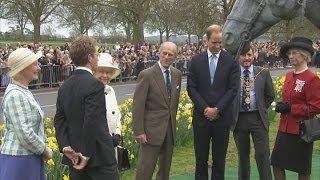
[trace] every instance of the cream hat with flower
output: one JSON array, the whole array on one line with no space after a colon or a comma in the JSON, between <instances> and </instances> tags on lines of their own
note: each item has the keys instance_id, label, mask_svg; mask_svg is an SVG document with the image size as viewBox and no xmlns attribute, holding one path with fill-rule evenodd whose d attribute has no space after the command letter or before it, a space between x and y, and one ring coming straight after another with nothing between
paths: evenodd
<instances>
[{"instance_id":1,"label":"cream hat with flower","mask_svg":"<svg viewBox=\"0 0 320 180\"><path fill-rule=\"evenodd\" d=\"M111 55L107 53L99 53L98 62L98 68L101 69L109 69L113 70L114 74L112 75L111 79L115 79L120 73L120 70L115 62L113 62L113 59Z\"/></svg>"},{"instance_id":2,"label":"cream hat with flower","mask_svg":"<svg viewBox=\"0 0 320 180\"><path fill-rule=\"evenodd\" d=\"M40 51L37 53L36 54L31 51L30 49L26 48L19 48L15 50L9 55L7 65L10 69L10 70L8 73L9 76L12 77L14 76L37 60L42 56L42 52Z\"/></svg>"}]
</instances>

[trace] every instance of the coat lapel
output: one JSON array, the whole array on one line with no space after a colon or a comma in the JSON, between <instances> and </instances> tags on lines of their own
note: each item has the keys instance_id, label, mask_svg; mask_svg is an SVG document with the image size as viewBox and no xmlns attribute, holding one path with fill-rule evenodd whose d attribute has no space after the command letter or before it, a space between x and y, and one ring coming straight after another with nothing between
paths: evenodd
<instances>
[{"instance_id":1,"label":"coat lapel","mask_svg":"<svg viewBox=\"0 0 320 180\"><path fill-rule=\"evenodd\" d=\"M224 55L223 50L221 50L220 53L217 64L215 73L213 82L211 85L210 76L210 69L209 72L209 77L210 85L212 86L216 83L217 79L220 74L223 74L223 72L219 72L223 69L220 67L222 67L224 62L223 61L222 59L225 57L223 57ZM209 65L208 66L209 68Z\"/></svg>"},{"instance_id":2,"label":"coat lapel","mask_svg":"<svg viewBox=\"0 0 320 180\"><path fill-rule=\"evenodd\" d=\"M158 64L159 63L156 63L153 68L154 72L153 78L154 77L156 83L160 89L167 104L169 104L169 101L168 92L167 92L165 83L162 72L161 73L161 69Z\"/></svg>"},{"instance_id":3,"label":"coat lapel","mask_svg":"<svg viewBox=\"0 0 320 180\"><path fill-rule=\"evenodd\" d=\"M206 52L202 54L202 62L201 60L202 65L203 69L202 67L204 75L208 78L205 79L207 79L207 83L208 83L210 87L211 85L211 81L210 72L208 58L208 53Z\"/></svg>"},{"instance_id":4,"label":"coat lapel","mask_svg":"<svg viewBox=\"0 0 320 180\"><path fill-rule=\"evenodd\" d=\"M174 97L172 96L175 96L177 92L177 88L179 84L178 81L178 77L176 71L175 72L172 68L171 70L171 88L172 88L171 92L172 92L171 98L171 102L172 104L172 100L176 98Z\"/></svg>"},{"instance_id":5,"label":"coat lapel","mask_svg":"<svg viewBox=\"0 0 320 180\"><path fill-rule=\"evenodd\" d=\"M258 79L259 78L261 77L258 77L260 74L257 76L257 75L259 72L260 71L258 67L254 66L253 67L253 71L255 79L254 80L254 87L256 96L256 100L259 96L260 98L260 95L258 89L259 84L257 83L259 82Z\"/></svg>"}]
</instances>

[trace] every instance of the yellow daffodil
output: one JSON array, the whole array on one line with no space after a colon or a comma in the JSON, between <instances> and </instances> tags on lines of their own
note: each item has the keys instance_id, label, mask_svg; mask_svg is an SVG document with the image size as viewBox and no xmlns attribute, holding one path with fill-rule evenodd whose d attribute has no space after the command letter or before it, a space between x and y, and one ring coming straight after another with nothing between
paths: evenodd
<instances>
[{"instance_id":1,"label":"yellow daffodil","mask_svg":"<svg viewBox=\"0 0 320 180\"><path fill-rule=\"evenodd\" d=\"M58 151L58 147L56 138L54 137L48 137L47 140L48 140L48 144L49 148L50 148L54 151Z\"/></svg>"},{"instance_id":2,"label":"yellow daffodil","mask_svg":"<svg viewBox=\"0 0 320 180\"><path fill-rule=\"evenodd\" d=\"M0 124L0 131L3 131L5 128L5 124Z\"/></svg>"},{"instance_id":3,"label":"yellow daffodil","mask_svg":"<svg viewBox=\"0 0 320 180\"><path fill-rule=\"evenodd\" d=\"M54 132L49 128L46 128L46 133L50 135Z\"/></svg>"},{"instance_id":4,"label":"yellow daffodil","mask_svg":"<svg viewBox=\"0 0 320 180\"><path fill-rule=\"evenodd\" d=\"M54 159L49 159L47 162L48 165L51 166L55 165L54 161L52 160Z\"/></svg>"},{"instance_id":5,"label":"yellow daffodil","mask_svg":"<svg viewBox=\"0 0 320 180\"><path fill-rule=\"evenodd\" d=\"M70 180L69 175L65 175L64 173L63 178L63 180L69 180L69 178Z\"/></svg>"}]
</instances>

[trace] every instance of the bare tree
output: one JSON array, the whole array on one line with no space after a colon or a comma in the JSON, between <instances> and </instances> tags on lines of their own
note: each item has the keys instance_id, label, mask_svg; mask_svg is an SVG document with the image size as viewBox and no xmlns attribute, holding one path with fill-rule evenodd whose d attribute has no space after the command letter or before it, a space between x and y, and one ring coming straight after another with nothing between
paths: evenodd
<instances>
[{"instance_id":1,"label":"bare tree","mask_svg":"<svg viewBox=\"0 0 320 180\"><path fill-rule=\"evenodd\" d=\"M222 16L224 23L227 19L227 17L230 13L236 0L220 0L221 2L220 1L220 5L222 8Z\"/></svg>"},{"instance_id":2,"label":"bare tree","mask_svg":"<svg viewBox=\"0 0 320 180\"><path fill-rule=\"evenodd\" d=\"M206 28L210 25L214 23L221 24L222 21L218 6L216 1L210 0L200 0L196 1L190 0L181 0L182 5L181 3L180 7L183 7L183 12L180 12L182 15L179 25L180 32L188 34L190 42L190 38L191 34L192 34L196 35L200 40L205 33Z\"/></svg>"},{"instance_id":3,"label":"bare tree","mask_svg":"<svg viewBox=\"0 0 320 180\"><path fill-rule=\"evenodd\" d=\"M18 9L12 4L9 4L6 8L8 9L3 17L3 18L9 21L9 23L17 24L19 32L20 32L19 35L20 37L24 37L24 31L29 20L26 14L22 12Z\"/></svg>"},{"instance_id":4,"label":"bare tree","mask_svg":"<svg viewBox=\"0 0 320 180\"><path fill-rule=\"evenodd\" d=\"M98 3L98 4L112 8L120 14L122 15L122 17L126 18L125 23L129 25L132 25L132 28L133 42L136 43L144 40L144 24L146 20L146 17L149 12L151 3L151 0L90 0Z\"/></svg>"},{"instance_id":5,"label":"bare tree","mask_svg":"<svg viewBox=\"0 0 320 180\"><path fill-rule=\"evenodd\" d=\"M56 15L60 17L61 22L61 26L66 27L70 27L74 29L78 32L78 34L88 34L89 29L90 29L98 25L99 21L100 23L101 16L104 12L104 8L100 6L96 3L93 2L95 1L79 0L66 0L59 8L59 9L56 14ZM63 12L64 13L59 13L59 12Z\"/></svg>"},{"instance_id":6,"label":"bare tree","mask_svg":"<svg viewBox=\"0 0 320 180\"><path fill-rule=\"evenodd\" d=\"M13 5L22 12L25 13L32 23L34 27L34 42L36 43L40 41L40 27L47 19L56 9L61 3L65 1L66 0L7 0L7 2Z\"/></svg>"},{"instance_id":7,"label":"bare tree","mask_svg":"<svg viewBox=\"0 0 320 180\"><path fill-rule=\"evenodd\" d=\"M106 10L104 10L108 13L104 13L101 20L101 23L104 24L104 27L112 31L115 31L119 29L124 29L125 34L127 42L128 41L132 41L133 28L132 27L132 19L129 13L128 13L124 11L120 11L112 7L108 6L106 6Z\"/></svg>"},{"instance_id":8,"label":"bare tree","mask_svg":"<svg viewBox=\"0 0 320 180\"><path fill-rule=\"evenodd\" d=\"M297 36L304 36L308 37L312 39L316 39L319 37L320 33L317 27L316 27L307 19L305 17L302 23L300 16L296 18L291 20L283 20L271 28L270 29L266 34L274 41L283 40L289 41L292 37Z\"/></svg>"},{"instance_id":9,"label":"bare tree","mask_svg":"<svg viewBox=\"0 0 320 180\"><path fill-rule=\"evenodd\" d=\"M182 9L180 5L180 0L159 0L154 2L153 2L150 10L150 14L146 24L146 28L151 32L159 31L160 35L160 42L162 42L162 36L165 32L166 37L166 41L168 41L171 34L175 32L176 25L180 22L181 18L180 9Z\"/></svg>"},{"instance_id":10,"label":"bare tree","mask_svg":"<svg viewBox=\"0 0 320 180\"><path fill-rule=\"evenodd\" d=\"M6 16L7 12L9 9L7 6L8 2L7 4L4 0L0 0L0 18L4 18Z\"/></svg>"}]
</instances>

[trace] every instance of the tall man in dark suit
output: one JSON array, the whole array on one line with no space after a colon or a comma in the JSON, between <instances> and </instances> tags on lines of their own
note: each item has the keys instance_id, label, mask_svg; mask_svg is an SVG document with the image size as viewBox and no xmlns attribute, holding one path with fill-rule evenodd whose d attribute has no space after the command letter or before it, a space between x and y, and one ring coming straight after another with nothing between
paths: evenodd
<instances>
[{"instance_id":1,"label":"tall man in dark suit","mask_svg":"<svg viewBox=\"0 0 320 180\"><path fill-rule=\"evenodd\" d=\"M233 130L234 138L238 150L239 162L239 171L238 180L250 180L250 133L253 140L255 151L255 157L259 173L260 180L272 180L269 156L270 152L269 145L269 137L268 135L269 123L267 111L274 99L275 95L272 80L268 70L252 65L254 58L254 54L251 48L246 54L240 56L239 60L241 76L240 86L236 97L233 104L234 123L231 128Z\"/></svg>"},{"instance_id":2,"label":"tall man in dark suit","mask_svg":"<svg viewBox=\"0 0 320 180\"><path fill-rule=\"evenodd\" d=\"M218 180L224 180L225 160L228 144L230 126L233 120L232 113L232 102L236 95L239 85L239 66L238 64L229 53L222 49L222 36L221 27L217 25L213 25L208 27L206 34L207 40L207 51L193 57L190 63L189 72L187 83L187 90L190 97L194 104L193 119L194 143L196 161L195 180L208 180L208 157L210 146L210 140L212 143L212 158L213 162L212 169L212 175L211 179Z\"/></svg>"},{"instance_id":3,"label":"tall man in dark suit","mask_svg":"<svg viewBox=\"0 0 320 180\"><path fill-rule=\"evenodd\" d=\"M182 72L170 65L175 61L177 53L177 46L171 42L164 42L160 48L160 59L156 64L149 68L140 72L133 100L133 131L140 145L140 156L138 162L136 180L151 180L157 162L158 160L159 169L156 178L158 180L168 180L171 164L176 131L176 117L180 93Z\"/></svg>"},{"instance_id":4,"label":"tall man in dark suit","mask_svg":"<svg viewBox=\"0 0 320 180\"><path fill-rule=\"evenodd\" d=\"M117 166L112 139L108 131L108 127L106 117L104 89L104 85L92 75L93 71L97 69L98 54L96 51L96 41L88 36L81 36L74 40L70 47L70 56L73 62L77 67L73 75L63 83L58 92L57 104L56 105L57 109L54 121L57 139L60 151L64 153L63 163L69 166L70 176L72 180L104 180L108 179L115 180L119 179L118 175Z\"/></svg>"}]
</instances>

